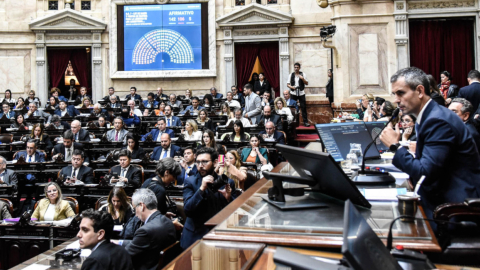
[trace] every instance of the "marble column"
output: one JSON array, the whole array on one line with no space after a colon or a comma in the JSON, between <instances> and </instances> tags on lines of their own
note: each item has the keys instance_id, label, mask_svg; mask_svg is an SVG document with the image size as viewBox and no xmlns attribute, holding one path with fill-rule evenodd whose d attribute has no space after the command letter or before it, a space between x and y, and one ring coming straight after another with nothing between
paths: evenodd
<instances>
[{"instance_id":1,"label":"marble column","mask_svg":"<svg viewBox=\"0 0 480 270\"><path fill-rule=\"evenodd\" d=\"M228 91L232 88L230 87L235 84L235 77L233 63L234 46L232 38L232 27L225 27L223 28L224 32L224 44L225 48L224 49L225 71L225 83L226 83L225 87L226 91ZM244 87L242 86L237 86L240 87Z\"/></svg>"},{"instance_id":2,"label":"marble column","mask_svg":"<svg viewBox=\"0 0 480 270\"><path fill-rule=\"evenodd\" d=\"M280 96L284 97L283 96L283 92L286 88L286 83L285 83L290 73L290 65L289 60L290 56L289 49L289 44L288 25L278 25L280 26L279 31L279 54L280 60L279 58L280 78Z\"/></svg>"},{"instance_id":3,"label":"marble column","mask_svg":"<svg viewBox=\"0 0 480 270\"><path fill-rule=\"evenodd\" d=\"M395 27L395 41L397 48L397 68L400 69L410 66L408 47L408 30L406 4L406 0L401 0L399 1L395 1L394 5Z\"/></svg>"},{"instance_id":4,"label":"marble column","mask_svg":"<svg viewBox=\"0 0 480 270\"><path fill-rule=\"evenodd\" d=\"M36 49L36 87L35 91L37 96L45 103L48 98L48 88L47 84L48 82L47 77L46 62L47 64L46 57L45 32L45 31L35 31L36 37L36 43L35 41Z\"/></svg>"},{"instance_id":5,"label":"marble column","mask_svg":"<svg viewBox=\"0 0 480 270\"><path fill-rule=\"evenodd\" d=\"M93 30L92 33L92 47L91 51L92 57L92 87L92 96L95 101L96 102L103 97L102 80L103 74L102 63L101 36L102 31Z\"/></svg>"}]
</instances>

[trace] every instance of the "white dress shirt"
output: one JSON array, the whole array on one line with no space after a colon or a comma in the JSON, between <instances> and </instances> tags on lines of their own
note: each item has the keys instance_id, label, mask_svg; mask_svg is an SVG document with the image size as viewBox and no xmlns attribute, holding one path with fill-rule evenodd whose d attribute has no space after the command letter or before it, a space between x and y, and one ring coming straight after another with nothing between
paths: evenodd
<instances>
[{"instance_id":1,"label":"white dress shirt","mask_svg":"<svg viewBox=\"0 0 480 270\"><path fill-rule=\"evenodd\" d=\"M424 106L420 112L417 117L416 123L420 125L421 121L424 111L428 105L432 100L431 98Z\"/></svg>"}]
</instances>

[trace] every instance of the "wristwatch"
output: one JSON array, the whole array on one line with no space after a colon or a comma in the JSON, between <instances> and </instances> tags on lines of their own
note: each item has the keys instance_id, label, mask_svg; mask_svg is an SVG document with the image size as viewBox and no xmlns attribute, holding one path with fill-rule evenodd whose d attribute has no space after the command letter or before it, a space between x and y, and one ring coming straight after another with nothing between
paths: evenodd
<instances>
[{"instance_id":1,"label":"wristwatch","mask_svg":"<svg viewBox=\"0 0 480 270\"><path fill-rule=\"evenodd\" d=\"M394 143L396 144L391 144L389 148L390 151L392 152L396 152L398 148L399 148L401 144L399 143Z\"/></svg>"}]
</instances>

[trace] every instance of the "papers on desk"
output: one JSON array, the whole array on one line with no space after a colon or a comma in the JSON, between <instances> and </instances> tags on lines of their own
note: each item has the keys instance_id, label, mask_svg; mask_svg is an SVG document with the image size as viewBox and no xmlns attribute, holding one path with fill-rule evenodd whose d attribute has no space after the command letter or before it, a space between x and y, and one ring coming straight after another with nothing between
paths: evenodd
<instances>
[{"instance_id":1,"label":"papers on desk","mask_svg":"<svg viewBox=\"0 0 480 270\"><path fill-rule=\"evenodd\" d=\"M99 142L102 140L99 138L94 138L89 141L91 142Z\"/></svg>"},{"instance_id":2,"label":"papers on desk","mask_svg":"<svg viewBox=\"0 0 480 270\"><path fill-rule=\"evenodd\" d=\"M15 145L20 145L25 143L22 141L15 141L10 144Z\"/></svg>"},{"instance_id":3,"label":"papers on desk","mask_svg":"<svg viewBox=\"0 0 480 270\"><path fill-rule=\"evenodd\" d=\"M123 229L123 225L114 225L114 229L112 230L119 232L121 232Z\"/></svg>"},{"instance_id":4,"label":"papers on desk","mask_svg":"<svg viewBox=\"0 0 480 270\"><path fill-rule=\"evenodd\" d=\"M44 265L36 264L32 264L25 268L22 269L25 270L45 270L50 268L50 265Z\"/></svg>"},{"instance_id":5,"label":"papers on desk","mask_svg":"<svg viewBox=\"0 0 480 270\"><path fill-rule=\"evenodd\" d=\"M407 189L405 188L384 188L380 189L360 189L360 191L368 201L398 201L397 197L395 196L399 195L403 195L407 193Z\"/></svg>"},{"instance_id":6,"label":"papers on desk","mask_svg":"<svg viewBox=\"0 0 480 270\"><path fill-rule=\"evenodd\" d=\"M83 117L88 117L92 114L88 113L81 113L80 116Z\"/></svg>"}]
</instances>

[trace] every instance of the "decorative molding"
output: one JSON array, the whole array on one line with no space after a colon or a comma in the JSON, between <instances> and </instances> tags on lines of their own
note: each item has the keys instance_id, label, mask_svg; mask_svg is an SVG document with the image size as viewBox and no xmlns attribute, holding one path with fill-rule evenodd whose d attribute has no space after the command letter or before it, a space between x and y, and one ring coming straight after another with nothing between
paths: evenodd
<instances>
[{"instance_id":1,"label":"decorative molding","mask_svg":"<svg viewBox=\"0 0 480 270\"><path fill-rule=\"evenodd\" d=\"M287 38L280 38L279 41L282 42L288 42L289 39Z\"/></svg>"},{"instance_id":2,"label":"decorative molding","mask_svg":"<svg viewBox=\"0 0 480 270\"><path fill-rule=\"evenodd\" d=\"M100 35L98 34L94 34L94 40L100 40Z\"/></svg>"},{"instance_id":3,"label":"decorative molding","mask_svg":"<svg viewBox=\"0 0 480 270\"><path fill-rule=\"evenodd\" d=\"M272 28L272 25L257 25L255 26L235 26L235 30L242 29L257 29Z\"/></svg>"},{"instance_id":4,"label":"decorative molding","mask_svg":"<svg viewBox=\"0 0 480 270\"><path fill-rule=\"evenodd\" d=\"M410 10L423 9L437 9L456 8L475 7L475 0L450 0L446 1L442 1L416 2L409 2L408 5L408 9Z\"/></svg>"},{"instance_id":5,"label":"decorative molding","mask_svg":"<svg viewBox=\"0 0 480 270\"><path fill-rule=\"evenodd\" d=\"M271 30L267 30L249 31L234 31L233 35L236 36L251 36L270 35L277 35L278 33L278 29L273 29Z\"/></svg>"},{"instance_id":6,"label":"decorative molding","mask_svg":"<svg viewBox=\"0 0 480 270\"><path fill-rule=\"evenodd\" d=\"M283 60L287 60L291 57L288 55L282 55L279 57Z\"/></svg>"},{"instance_id":7,"label":"decorative molding","mask_svg":"<svg viewBox=\"0 0 480 270\"><path fill-rule=\"evenodd\" d=\"M46 38L46 40L91 40L91 35L47 35Z\"/></svg>"},{"instance_id":8,"label":"decorative molding","mask_svg":"<svg viewBox=\"0 0 480 270\"><path fill-rule=\"evenodd\" d=\"M279 24L278 27L288 27L291 25L289 24Z\"/></svg>"},{"instance_id":9,"label":"decorative molding","mask_svg":"<svg viewBox=\"0 0 480 270\"><path fill-rule=\"evenodd\" d=\"M224 57L225 62L232 62L233 61L233 57Z\"/></svg>"},{"instance_id":10,"label":"decorative molding","mask_svg":"<svg viewBox=\"0 0 480 270\"><path fill-rule=\"evenodd\" d=\"M101 44L93 44L92 46L95 48L101 48Z\"/></svg>"},{"instance_id":11,"label":"decorative molding","mask_svg":"<svg viewBox=\"0 0 480 270\"><path fill-rule=\"evenodd\" d=\"M267 19L267 20L274 21L279 21L279 19L256 11L253 11L238 18L231 21L232 22L240 22L245 20L251 17L256 16Z\"/></svg>"},{"instance_id":12,"label":"decorative molding","mask_svg":"<svg viewBox=\"0 0 480 270\"><path fill-rule=\"evenodd\" d=\"M284 35L287 34L287 29L285 28L281 28L280 30L280 34Z\"/></svg>"},{"instance_id":13,"label":"decorative molding","mask_svg":"<svg viewBox=\"0 0 480 270\"><path fill-rule=\"evenodd\" d=\"M397 2L396 6L397 10L403 10L405 6L403 2Z\"/></svg>"},{"instance_id":14,"label":"decorative molding","mask_svg":"<svg viewBox=\"0 0 480 270\"><path fill-rule=\"evenodd\" d=\"M44 48L45 46L45 44L41 43L43 44L36 44L36 47L39 48Z\"/></svg>"},{"instance_id":15,"label":"decorative molding","mask_svg":"<svg viewBox=\"0 0 480 270\"><path fill-rule=\"evenodd\" d=\"M35 39L39 40L43 40L43 34L37 34L37 38Z\"/></svg>"},{"instance_id":16,"label":"decorative molding","mask_svg":"<svg viewBox=\"0 0 480 270\"><path fill-rule=\"evenodd\" d=\"M65 18L60 19L46 24L46 26L54 26L67 21L73 22L80 25L87 26L93 26L95 25L91 24L78 20L74 18L69 17L65 17Z\"/></svg>"},{"instance_id":17,"label":"decorative molding","mask_svg":"<svg viewBox=\"0 0 480 270\"><path fill-rule=\"evenodd\" d=\"M155 3L162 4L166 4L170 1L168 0L154 0L157 2Z\"/></svg>"},{"instance_id":18,"label":"decorative molding","mask_svg":"<svg viewBox=\"0 0 480 270\"><path fill-rule=\"evenodd\" d=\"M225 38L226 37L230 37L231 35L231 30L228 30L224 31Z\"/></svg>"},{"instance_id":19,"label":"decorative molding","mask_svg":"<svg viewBox=\"0 0 480 270\"><path fill-rule=\"evenodd\" d=\"M231 40L224 40L224 44L227 45L229 45L233 43L233 41Z\"/></svg>"},{"instance_id":20,"label":"decorative molding","mask_svg":"<svg viewBox=\"0 0 480 270\"><path fill-rule=\"evenodd\" d=\"M38 67L39 66L44 66L45 65L45 61L36 61Z\"/></svg>"},{"instance_id":21,"label":"decorative molding","mask_svg":"<svg viewBox=\"0 0 480 270\"><path fill-rule=\"evenodd\" d=\"M395 18L395 20L406 20L407 18L407 16L405 15L396 15Z\"/></svg>"},{"instance_id":22,"label":"decorative molding","mask_svg":"<svg viewBox=\"0 0 480 270\"><path fill-rule=\"evenodd\" d=\"M395 42L397 45L406 45L408 43L408 39L396 39Z\"/></svg>"},{"instance_id":23,"label":"decorative molding","mask_svg":"<svg viewBox=\"0 0 480 270\"><path fill-rule=\"evenodd\" d=\"M102 60L93 60L93 62L92 60L93 64L98 65L102 63Z\"/></svg>"}]
</instances>

